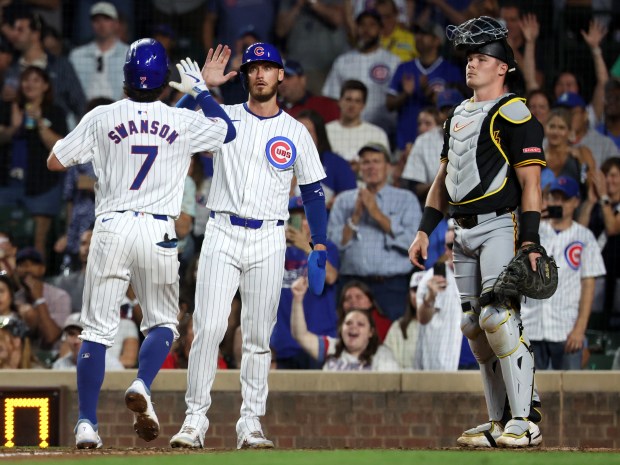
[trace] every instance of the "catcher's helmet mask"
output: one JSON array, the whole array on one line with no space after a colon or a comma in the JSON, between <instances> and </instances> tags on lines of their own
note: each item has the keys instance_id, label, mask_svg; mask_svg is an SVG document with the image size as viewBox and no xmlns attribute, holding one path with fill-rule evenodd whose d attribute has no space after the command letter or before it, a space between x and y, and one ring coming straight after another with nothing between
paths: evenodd
<instances>
[{"instance_id":1,"label":"catcher's helmet mask","mask_svg":"<svg viewBox=\"0 0 620 465\"><path fill-rule=\"evenodd\" d=\"M457 50L463 50L468 53L481 53L499 59L509 66L508 72L515 71L516 67L513 50L507 42L508 30L502 23L495 19L487 16L471 19L457 26L453 25L449 25L446 29L446 36L454 45Z\"/></svg>"},{"instance_id":2,"label":"catcher's helmet mask","mask_svg":"<svg viewBox=\"0 0 620 465\"><path fill-rule=\"evenodd\" d=\"M262 62L269 62L277 65L279 69L284 69L284 65L281 56L276 47L271 44L262 42L258 42L249 46L244 52L242 58L242 63L239 71L241 82L245 89L248 89L247 76L247 69L251 63Z\"/></svg>"}]
</instances>

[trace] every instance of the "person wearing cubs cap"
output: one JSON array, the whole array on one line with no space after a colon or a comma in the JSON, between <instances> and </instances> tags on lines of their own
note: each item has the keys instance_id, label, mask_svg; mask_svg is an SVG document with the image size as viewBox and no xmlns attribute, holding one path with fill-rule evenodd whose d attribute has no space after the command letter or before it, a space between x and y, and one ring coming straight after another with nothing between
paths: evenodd
<instances>
[{"instance_id":1,"label":"person wearing cubs cap","mask_svg":"<svg viewBox=\"0 0 620 465\"><path fill-rule=\"evenodd\" d=\"M466 447L531 447L541 444L539 400L534 381L534 362L528 340L522 329L519 311L520 299L499 298L494 291L499 275L515 256L515 249L522 247L529 266L535 271L541 260L549 259L541 247L538 233L541 213L540 171L545 162L542 146L543 130L541 125L530 113L523 100L504 90L507 77L516 71L517 64L507 40L507 29L495 19L481 16L447 28L447 38L467 54L466 85L473 90L473 97L457 105L445 123L445 142L440 157L440 167L428 194L422 221L409 251L412 264L423 268L427 256L428 238L447 212L455 221L454 259L455 273L463 310L461 328L479 362L487 405L488 421L461 434L456 443ZM518 238L516 216L519 208Z\"/></svg>"},{"instance_id":2,"label":"person wearing cubs cap","mask_svg":"<svg viewBox=\"0 0 620 465\"><path fill-rule=\"evenodd\" d=\"M286 234L284 226L289 217L288 207L291 181L295 175L299 186L312 242L307 258L309 288L316 295L322 294L326 279L327 248L325 195L320 183L326 176L315 144L306 127L282 110L277 103L278 87L285 77L284 65L278 49L270 43L258 42L251 45L244 51L239 72L248 94L246 103L221 107L239 129L235 140L213 154L214 172L207 205L211 211L199 260L194 317L194 336L189 359L186 417L180 431L171 438L171 447L199 448L204 446L209 423L207 412L212 402L210 391L216 374L218 349L226 330L233 297L239 288L243 304L241 312L242 358L240 373L243 402L236 428L238 448L274 448L274 443L265 437L260 418L265 415L268 390L267 380L271 361L270 338L275 324L283 280L286 249ZM202 74L209 87L219 86L237 75L236 71L224 73L231 53L218 46L215 51L210 48ZM194 107L191 97L185 97L177 105Z\"/></svg>"},{"instance_id":3,"label":"person wearing cubs cap","mask_svg":"<svg viewBox=\"0 0 620 465\"><path fill-rule=\"evenodd\" d=\"M580 204L580 187L578 182L570 177L560 176L550 184L546 198L547 202L548 220L541 223L540 228L541 243L558 261L558 291L548 300L527 299L521 310L524 327L530 337L536 368L540 370L550 369L557 370L581 370L585 336L594 297L595 277L604 276L606 272L600 248L592 231L573 220L574 214Z\"/></svg>"}]
</instances>

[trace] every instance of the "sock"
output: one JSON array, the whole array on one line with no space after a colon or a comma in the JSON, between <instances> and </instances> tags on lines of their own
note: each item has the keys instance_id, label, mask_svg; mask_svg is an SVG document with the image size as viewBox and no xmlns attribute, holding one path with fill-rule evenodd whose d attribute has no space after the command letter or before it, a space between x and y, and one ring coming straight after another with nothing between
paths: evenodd
<instances>
[{"instance_id":1,"label":"sock","mask_svg":"<svg viewBox=\"0 0 620 465\"><path fill-rule=\"evenodd\" d=\"M143 342L139 354L139 365L137 378L141 379L150 395L150 388L153 381L170 351L173 340L173 333L171 329L166 327L157 327L150 330L147 336Z\"/></svg>"},{"instance_id":2,"label":"sock","mask_svg":"<svg viewBox=\"0 0 620 465\"><path fill-rule=\"evenodd\" d=\"M93 425L97 425L97 408L99 395L104 378L105 370L105 362L106 346L102 344L90 341L84 341L79 352L77 362L77 381L79 405L79 419L88 419Z\"/></svg>"}]
</instances>

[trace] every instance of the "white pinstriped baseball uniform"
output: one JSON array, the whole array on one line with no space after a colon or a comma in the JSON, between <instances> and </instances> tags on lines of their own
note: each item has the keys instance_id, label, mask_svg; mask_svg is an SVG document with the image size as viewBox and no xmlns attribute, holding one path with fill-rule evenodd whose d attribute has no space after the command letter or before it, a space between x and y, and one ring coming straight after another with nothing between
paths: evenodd
<instances>
[{"instance_id":1,"label":"white pinstriped baseball uniform","mask_svg":"<svg viewBox=\"0 0 620 465\"><path fill-rule=\"evenodd\" d=\"M266 413L267 381L271 358L269 343L276 317L284 270L285 228L281 226L288 217L288 201L291 182L294 174L301 186L324 179L325 174L312 138L303 125L281 110L276 116L264 118L253 115L245 104L223 107L237 128L237 137L214 154L214 173L207 206L214 216L207 224L198 270L194 324L194 339L189 357L186 424L190 424L204 435L209 425L206 414L211 402L210 390L216 373L218 349L224 336L234 294L240 289L242 303L241 328L243 339L243 355L241 365L242 405L237 434L262 430L258 418ZM256 229L231 224L231 215L248 219L263 220L262 226Z\"/></svg>"},{"instance_id":2,"label":"white pinstriped baseball uniform","mask_svg":"<svg viewBox=\"0 0 620 465\"><path fill-rule=\"evenodd\" d=\"M95 186L96 220L88 259L81 320L84 325L82 339L112 346L118 328L121 303L130 282L144 311L141 328L143 332L156 326L169 327L177 337L178 289L178 262L173 219L179 216L185 178L192 153L216 150L222 145L227 132L227 124L219 118L206 118L200 113L166 106L160 102L140 103L125 99L109 105L97 107L86 115L73 131L54 145L53 151L61 164L66 167L91 161L98 180Z\"/></svg>"},{"instance_id":3,"label":"white pinstriped baseball uniform","mask_svg":"<svg viewBox=\"0 0 620 465\"><path fill-rule=\"evenodd\" d=\"M575 222L567 229L556 233L548 222L542 222L539 229L541 245L545 247L549 255L554 257L558 266L558 287L553 296L546 300L526 299L521 309L521 319L531 341L540 341L561 342L566 341L567 337L573 328L578 316L582 289L581 280L585 278L592 278L604 275L606 271L603 261L600 248L592 232L587 228Z\"/></svg>"}]
</instances>

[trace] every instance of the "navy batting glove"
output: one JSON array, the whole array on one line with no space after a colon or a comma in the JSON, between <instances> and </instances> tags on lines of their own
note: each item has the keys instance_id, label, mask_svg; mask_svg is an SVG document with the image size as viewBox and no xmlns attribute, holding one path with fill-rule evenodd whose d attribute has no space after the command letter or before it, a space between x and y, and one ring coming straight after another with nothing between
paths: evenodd
<instances>
[{"instance_id":1,"label":"navy batting glove","mask_svg":"<svg viewBox=\"0 0 620 465\"><path fill-rule=\"evenodd\" d=\"M321 295L323 291L326 277L326 264L327 254L325 250L313 250L308 257L308 282L310 290L316 295Z\"/></svg>"}]
</instances>

